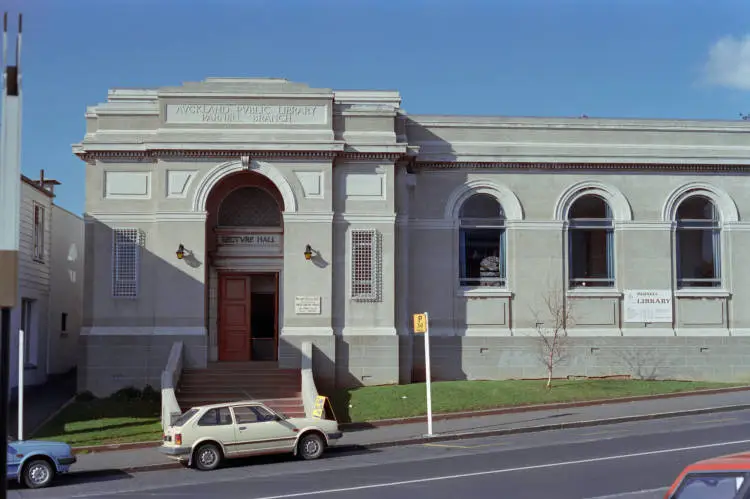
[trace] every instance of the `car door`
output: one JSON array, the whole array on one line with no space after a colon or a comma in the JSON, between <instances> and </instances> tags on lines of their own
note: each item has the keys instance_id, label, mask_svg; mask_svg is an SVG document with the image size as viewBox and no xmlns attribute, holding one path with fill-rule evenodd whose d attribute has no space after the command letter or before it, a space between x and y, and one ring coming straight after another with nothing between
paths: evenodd
<instances>
[{"instance_id":1,"label":"car door","mask_svg":"<svg viewBox=\"0 0 750 499\"><path fill-rule=\"evenodd\" d=\"M285 420L277 420L276 415L260 404L247 404L249 405L233 406L233 410L238 434L238 445L243 453L261 453L283 451L291 451L297 436L297 428L292 425Z\"/></svg>"},{"instance_id":2,"label":"car door","mask_svg":"<svg viewBox=\"0 0 750 499\"><path fill-rule=\"evenodd\" d=\"M225 454L228 458L239 452L236 429L230 411L228 407L220 407L207 410L196 423L196 439L208 438L218 441L224 448Z\"/></svg>"},{"instance_id":3,"label":"car door","mask_svg":"<svg viewBox=\"0 0 750 499\"><path fill-rule=\"evenodd\" d=\"M8 477L16 477L21 460L18 456L19 452L16 446L9 442L7 449L7 464L6 468Z\"/></svg>"}]
</instances>

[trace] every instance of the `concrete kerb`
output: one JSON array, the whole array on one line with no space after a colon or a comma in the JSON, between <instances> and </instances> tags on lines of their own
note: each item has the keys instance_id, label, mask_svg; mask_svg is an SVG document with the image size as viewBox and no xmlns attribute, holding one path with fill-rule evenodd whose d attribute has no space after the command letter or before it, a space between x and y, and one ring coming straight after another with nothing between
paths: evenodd
<instances>
[{"instance_id":1,"label":"concrete kerb","mask_svg":"<svg viewBox=\"0 0 750 499\"><path fill-rule=\"evenodd\" d=\"M750 409L750 404L741 404L708 408L620 417L603 419L550 424L525 427L493 430L456 432L443 434L436 434L430 437L426 436L365 444L342 445L330 448L334 452L343 452L361 450L372 450L391 447L424 444L457 440L471 438L480 438L558 430L591 427L631 422L673 418L673 417L692 416L704 414L727 412ZM140 466L124 467L113 471L130 473L154 471L182 468L182 463L174 462Z\"/></svg>"}]
</instances>

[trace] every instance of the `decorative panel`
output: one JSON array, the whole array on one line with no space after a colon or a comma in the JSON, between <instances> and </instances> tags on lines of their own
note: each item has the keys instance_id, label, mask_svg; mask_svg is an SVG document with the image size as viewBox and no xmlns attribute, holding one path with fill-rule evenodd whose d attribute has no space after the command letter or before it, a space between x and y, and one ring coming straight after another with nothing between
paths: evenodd
<instances>
[{"instance_id":1,"label":"decorative panel","mask_svg":"<svg viewBox=\"0 0 750 499\"><path fill-rule=\"evenodd\" d=\"M108 199L147 199L151 197L151 172L141 172L108 171L104 173L104 197Z\"/></svg>"},{"instance_id":2,"label":"decorative panel","mask_svg":"<svg viewBox=\"0 0 750 499\"><path fill-rule=\"evenodd\" d=\"M166 198L185 198L197 172L195 171L169 170L167 173L167 189Z\"/></svg>"},{"instance_id":3,"label":"decorative panel","mask_svg":"<svg viewBox=\"0 0 750 499\"><path fill-rule=\"evenodd\" d=\"M350 173L346 175L345 186L346 197L350 199L369 200L380 200L385 199L386 190L385 181L385 173Z\"/></svg>"},{"instance_id":4,"label":"decorative panel","mask_svg":"<svg viewBox=\"0 0 750 499\"><path fill-rule=\"evenodd\" d=\"M304 197L310 199L320 199L324 198L324 176L323 172L307 171L301 171L297 172L294 172L299 181L303 191Z\"/></svg>"}]
</instances>

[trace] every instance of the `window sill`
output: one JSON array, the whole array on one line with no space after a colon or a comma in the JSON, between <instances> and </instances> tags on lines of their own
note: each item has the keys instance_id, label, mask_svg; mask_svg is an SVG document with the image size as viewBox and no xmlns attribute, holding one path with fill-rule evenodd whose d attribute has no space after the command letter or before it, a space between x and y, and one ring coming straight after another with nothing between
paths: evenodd
<instances>
[{"instance_id":1,"label":"window sill","mask_svg":"<svg viewBox=\"0 0 750 499\"><path fill-rule=\"evenodd\" d=\"M513 296L513 292L505 288L497 288L485 287L483 288L459 288L456 292L456 296L463 297L504 297L509 298Z\"/></svg>"},{"instance_id":2,"label":"window sill","mask_svg":"<svg viewBox=\"0 0 750 499\"><path fill-rule=\"evenodd\" d=\"M607 288L591 288L585 289L575 288L573 289L569 289L566 293L568 297L587 297L610 298L619 298L624 294L619 290Z\"/></svg>"},{"instance_id":3,"label":"window sill","mask_svg":"<svg viewBox=\"0 0 750 499\"><path fill-rule=\"evenodd\" d=\"M701 298L706 297L727 298L732 294L727 290L718 288L714 289L708 288L690 288L686 289L679 289L674 292L675 297L692 297Z\"/></svg>"}]
</instances>

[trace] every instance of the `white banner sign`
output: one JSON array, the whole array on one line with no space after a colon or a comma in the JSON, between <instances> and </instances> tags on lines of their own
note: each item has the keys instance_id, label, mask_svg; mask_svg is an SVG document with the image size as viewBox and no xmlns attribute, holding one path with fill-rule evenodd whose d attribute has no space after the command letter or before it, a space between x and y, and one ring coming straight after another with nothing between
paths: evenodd
<instances>
[{"instance_id":1,"label":"white banner sign","mask_svg":"<svg viewBox=\"0 0 750 499\"><path fill-rule=\"evenodd\" d=\"M673 319L673 298L671 290L625 290L624 295L624 322L633 323L671 323Z\"/></svg>"}]
</instances>

